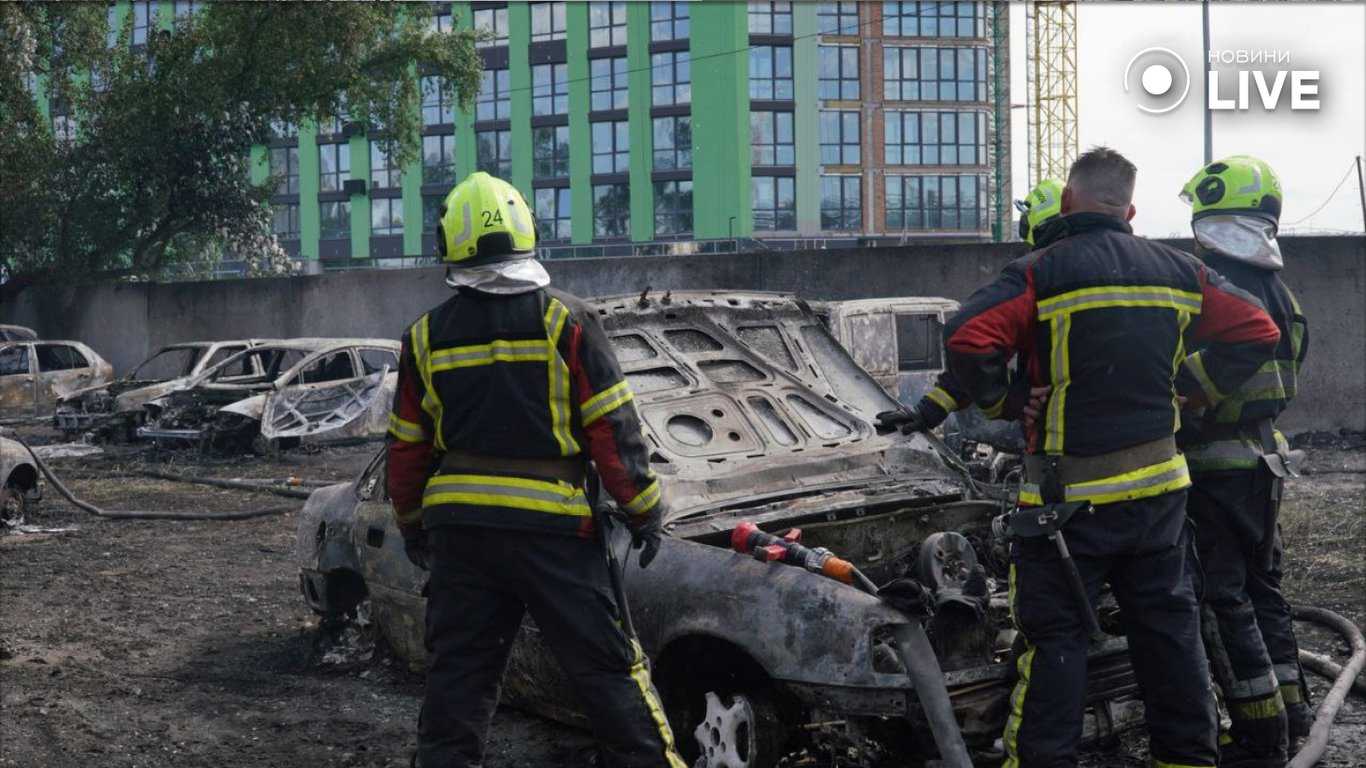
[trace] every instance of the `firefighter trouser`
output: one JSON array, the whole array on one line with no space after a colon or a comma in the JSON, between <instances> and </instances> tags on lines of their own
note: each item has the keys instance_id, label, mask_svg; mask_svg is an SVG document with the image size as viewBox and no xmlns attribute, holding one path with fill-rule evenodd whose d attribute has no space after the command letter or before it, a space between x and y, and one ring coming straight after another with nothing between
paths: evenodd
<instances>
[{"instance_id":1,"label":"firefighter trouser","mask_svg":"<svg viewBox=\"0 0 1366 768\"><path fill-rule=\"evenodd\" d=\"M1215 766L1217 755L1217 715L1206 658L1201 645L1197 594L1198 566L1185 513L1185 490L1147 498L1098 506L1094 514L1076 514L1063 531L1093 606L1097 603L1102 584L1108 580L1124 617L1132 665L1142 693L1155 766ZM1082 732L1086 690L1088 638L1079 606L1073 598L1054 543L1046 538L1017 540L1012 546L1010 601L1015 624L1025 638L1025 650L1016 661L1019 677L1013 693L1003 739L1007 752L1006 768L1048 768L1077 766L1076 748Z\"/></svg>"},{"instance_id":2,"label":"firefighter trouser","mask_svg":"<svg viewBox=\"0 0 1366 768\"><path fill-rule=\"evenodd\" d=\"M590 720L606 766L614 768L685 768L673 747L673 738L639 645L626 637L621 627L601 543L596 540L472 527L439 527L428 531L431 560L425 643L430 659L419 726L418 767L423 768L472 768L483 765L485 740L497 703L513 640L526 612L530 612L545 645L552 651L579 697L580 708Z\"/></svg>"},{"instance_id":3,"label":"firefighter trouser","mask_svg":"<svg viewBox=\"0 0 1366 768\"><path fill-rule=\"evenodd\" d=\"M1280 540L1274 541L1273 567L1269 571L1262 568L1259 553L1266 530L1264 517L1269 490L1258 484L1255 472L1226 472L1198 476L1189 498L1188 513L1195 524L1197 541L1205 577L1203 634L1215 678L1223 692L1233 726L1232 740L1249 754L1275 756L1286 750L1286 704L1303 703L1302 679L1290 608L1281 591Z\"/></svg>"}]
</instances>

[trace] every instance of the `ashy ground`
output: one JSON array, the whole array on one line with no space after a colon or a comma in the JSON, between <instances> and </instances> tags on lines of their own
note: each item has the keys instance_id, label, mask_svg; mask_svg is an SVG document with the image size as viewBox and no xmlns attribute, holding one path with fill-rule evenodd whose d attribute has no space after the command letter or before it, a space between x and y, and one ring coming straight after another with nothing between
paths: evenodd
<instances>
[{"instance_id":1,"label":"ashy ground","mask_svg":"<svg viewBox=\"0 0 1366 768\"><path fill-rule=\"evenodd\" d=\"M28 768L237 768L275 766L294 768L395 768L408 765L422 684L381 653L370 654L365 633L351 630L339 639L321 643L317 622L299 598L293 555L294 512L238 522L115 521L92 518L49 493L31 524L71 530L0 537L0 765ZM1362 623L1366 618L1366 452L1330 447L1312 449L1312 473L1292 484L1284 525L1289 554L1287 585L1294 599L1335 609ZM143 451L123 450L96 457L56 460L54 465L77 493L106 508L232 511L301 504L272 495L170 483L136 474L150 464ZM489 767L585 765L589 739L583 733L506 709L497 714L490 745ZM185 457L164 457L158 468L224 477L351 479L374 451L374 445L286 455L279 458L186 463ZM1341 716L1328 766L1366 766L1366 702L1353 698ZM1142 739L1133 738L1123 747L1088 758L1090 765L1144 765ZM1326 633L1305 629L1305 645L1343 660L1345 645ZM1314 689L1321 696L1328 684L1315 678Z\"/></svg>"}]
</instances>

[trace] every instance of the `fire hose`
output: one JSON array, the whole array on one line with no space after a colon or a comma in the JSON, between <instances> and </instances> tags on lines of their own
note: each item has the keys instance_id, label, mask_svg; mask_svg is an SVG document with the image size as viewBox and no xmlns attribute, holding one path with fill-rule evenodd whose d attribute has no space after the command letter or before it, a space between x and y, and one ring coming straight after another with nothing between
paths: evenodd
<instances>
[{"instance_id":1,"label":"fire hose","mask_svg":"<svg viewBox=\"0 0 1366 768\"><path fill-rule=\"evenodd\" d=\"M41 458L34 452L30 446L17 435L12 435L12 439L19 443L32 457L38 470L63 498L74 506L94 516L109 519L170 520L207 520L220 521L243 520L286 513L297 509L295 505L237 512L142 511L106 510L76 497Z\"/></svg>"},{"instance_id":2,"label":"fire hose","mask_svg":"<svg viewBox=\"0 0 1366 768\"><path fill-rule=\"evenodd\" d=\"M1318 623L1336 630L1350 643L1351 657L1320 704L1309 735L1301 749L1288 764L1286 768L1309 768L1317 763L1326 749L1334 720L1355 680L1366 664L1366 639L1359 628L1337 613L1321 608L1306 606L1292 606L1292 612L1296 619Z\"/></svg>"},{"instance_id":3,"label":"fire hose","mask_svg":"<svg viewBox=\"0 0 1366 768\"><path fill-rule=\"evenodd\" d=\"M893 626L893 636L904 667L928 721L943 766L947 768L972 768L972 762L962 736L936 656L923 627L917 620ZM778 562L799 567L847 584L875 597L879 595L878 587L851 563L836 556L825 548L809 548L799 543L801 529L793 529L781 537L762 531L751 522L745 521L736 526L732 534L732 548L738 553L751 555L762 562Z\"/></svg>"}]
</instances>

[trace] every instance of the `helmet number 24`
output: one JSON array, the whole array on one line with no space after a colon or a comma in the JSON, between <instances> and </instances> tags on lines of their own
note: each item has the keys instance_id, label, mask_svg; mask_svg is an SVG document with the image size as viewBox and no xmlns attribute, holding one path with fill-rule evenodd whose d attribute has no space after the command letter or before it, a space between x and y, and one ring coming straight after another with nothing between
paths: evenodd
<instances>
[{"instance_id":1,"label":"helmet number 24","mask_svg":"<svg viewBox=\"0 0 1366 768\"><path fill-rule=\"evenodd\" d=\"M503 219L500 211L496 210L492 211L488 210L481 211L483 226L488 227L494 224L503 224Z\"/></svg>"}]
</instances>

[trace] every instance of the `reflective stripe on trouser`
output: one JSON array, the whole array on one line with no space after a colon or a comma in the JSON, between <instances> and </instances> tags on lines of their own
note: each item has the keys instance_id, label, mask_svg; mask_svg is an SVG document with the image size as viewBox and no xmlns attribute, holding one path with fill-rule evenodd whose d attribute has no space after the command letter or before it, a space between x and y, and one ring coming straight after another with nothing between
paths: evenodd
<instances>
[{"instance_id":1,"label":"reflective stripe on trouser","mask_svg":"<svg viewBox=\"0 0 1366 768\"><path fill-rule=\"evenodd\" d=\"M482 525L492 527L555 531L585 535L592 530L592 513L582 489L559 480L544 480L521 477L479 474L438 474L428 480L423 499L424 525L429 528L449 524Z\"/></svg>"},{"instance_id":2,"label":"reflective stripe on trouser","mask_svg":"<svg viewBox=\"0 0 1366 768\"><path fill-rule=\"evenodd\" d=\"M1190 471L1195 474L1225 471L1254 470L1258 468L1260 457L1264 452L1254 426L1248 426L1245 435L1184 446L1183 449ZM1273 432L1279 449L1289 451L1289 446L1283 435L1278 431Z\"/></svg>"},{"instance_id":3,"label":"reflective stripe on trouser","mask_svg":"<svg viewBox=\"0 0 1366 768\"><path fill-rule=\"evenodd\" d=\"M478 527L446 527L431 531L429 538L432 557L425 637L429 666L419 729L418 748L420 768L462 768L483 764L485 739L498 702L500 681L511 657L514 667L547 663L545 658L530 655L547 647L568 677L568 688L579 700L563 704L577 705L590 721L607 765L629 768L683 768L641 650L622 633L600 542L552 535L514 533ZM531 614L539 633L540 643L514 643L525 612ZM518 693L543 696L554 692L517 689Z\"/></svg>"},{"instance_id":4,"label":"reflective stripe on trouser","mask_svg":"<svg viewBox=\"0 0 1366 768\"><path fill-rule=\"evenodd\" d=\"M1097 505L1110 504L1158 496L1187 488L1190 484L1190 476L1185 459L1180 453L1164 461L1121 474L1089 481L1069 484L1064 488L1066 501L1076 501L1085 500ZM1037 506L1043 503L1038 484L1026 483L1021 486L1018 499L1022 505Z\"/></svg>"},{"instance_id":5,"label":"reflective stripe on trouser","mask_svg":"<svg viewBox=\"0 0 1366 768\"><path fill-rule=\"evenodd\" d=\"M1246 495L1246 500L1229 507L1210 495L1211 488L1221 484L1200 482L1191 490L1187 510L1196 527L1197 543L1204 575L1204 594L1202 634L1214 677L1221 690L1232 722L1230 736L1241 751L1252 756L1278 757L1285 752L1287 741L1286 709L1249 590L1259 569L1256 553L1263 533L1263 509L1252 509L1256 494ZM1235 473L1251 485L1253 473Z\"/></svg>"},{"instance_id":6,"label":"reflective stripe on trouser","mask_svg":"<svg viewBox=\"0 0 1366 768\"><path fill-rule=\"evenodd\" d=\"M1198 607L1193 583L1195 564L1184 512L1185 492L1174 493L1110 505L1099 514L1075 517L1066 527L1068 543L1093 604L1104 582L1109 582L1127 622L1133 670L1143 692L1153 757L1170 765L1213 766L1217 758L1215 705L1205 656L1200 647ZM1026 651L1016 663L1021 675L1012 694L1003 739L1007 752L1006 768L1076 765L1086 691L1088 638L1078 606L1070 599L1069 587L1053 544L1042 539L1017 541L1012 545L1013 583L1012 614L1026 641Z\"/></svg>"}]
</instances>

